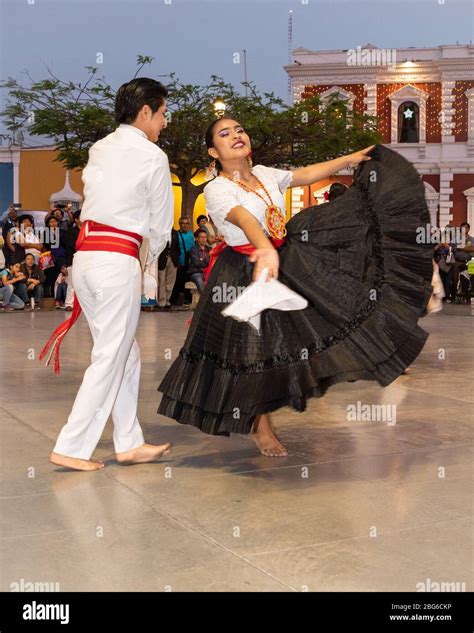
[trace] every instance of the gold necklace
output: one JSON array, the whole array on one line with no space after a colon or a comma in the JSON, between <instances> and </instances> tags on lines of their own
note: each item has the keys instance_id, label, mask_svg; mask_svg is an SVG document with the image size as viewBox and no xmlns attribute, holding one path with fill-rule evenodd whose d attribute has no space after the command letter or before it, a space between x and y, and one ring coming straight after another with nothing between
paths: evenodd
<instances>
[{"instance_id":1,"label":"gold necklace","mask_svg":"<svg viewBox=\"0 0 474 633\"><path fill-rule=\"evenodd\" d=\"M221 172L219 175L238 185L245 190L256 195L267 205L268 205L265 211L265 217L268 230L271 236L276 239L281 239L286 236L287 232L285 225L285 217L281 209L273 203L272 199L266 188L257 176L253 175L268 198L268 201L256 190L250 188L241 180L232 178L229 176Z\"/></svg>"}]
</instances>

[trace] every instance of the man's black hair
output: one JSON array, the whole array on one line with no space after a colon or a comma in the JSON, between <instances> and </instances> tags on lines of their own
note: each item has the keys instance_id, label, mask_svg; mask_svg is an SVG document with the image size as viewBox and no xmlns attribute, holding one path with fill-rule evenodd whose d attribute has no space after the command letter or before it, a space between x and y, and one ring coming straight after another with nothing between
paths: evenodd
<instances>
[{"instance_id":1,"label":"man's black hair","mask_svg":"<svg viewBox=\"0 0 474 633\"><path fill-rule=\"evenodd\" d=\"M115 121L119 124L130 124L134 122L139 112L143 106L148 105L154 114L164 102L164 100L168 94L166 87L158 81L148 78L136 78L122 85L117 92L115 100Z\"/></svg>"}]
</instances>

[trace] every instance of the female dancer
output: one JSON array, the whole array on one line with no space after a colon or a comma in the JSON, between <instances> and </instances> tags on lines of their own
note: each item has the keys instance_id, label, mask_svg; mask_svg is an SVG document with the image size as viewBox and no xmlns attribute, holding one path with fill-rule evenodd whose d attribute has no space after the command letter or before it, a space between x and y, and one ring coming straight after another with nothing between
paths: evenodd
<instances>
[{"instance_id":1,"label":"female dancer","mask_svg":"<svg viewBox=\"0 0 474 633\"><path fill-rule=\"evenodd\" d=\"M251 141L241 124L231 119L219 119L210 126L205 137L209 155L214 159L218 175L204 189L207 210L226 242L219 248L183 347L158 389L164 394L157 412L214 435L251 434L262 455L280 457L289 454L273 433L268 413L286 405L303 412L308 397L322 396L329 386L340 381L375 380L386 387L418 356L428 335L416 324L431 297L431 247L416 242L416 228L430 221L420 177L412 165L393 151L377 146L319 164L288 171L250 164ZM250 325L220 315L226 304L235 299L235 291L257 279L263 269L308 300L308 308L292 311L266 310L262 313L260 334ZM312 184L344 168L359 165L354 183L344 194L326 204L309 208L296 215L284 226L286 188Z\"/></svg>"}]
</instances>

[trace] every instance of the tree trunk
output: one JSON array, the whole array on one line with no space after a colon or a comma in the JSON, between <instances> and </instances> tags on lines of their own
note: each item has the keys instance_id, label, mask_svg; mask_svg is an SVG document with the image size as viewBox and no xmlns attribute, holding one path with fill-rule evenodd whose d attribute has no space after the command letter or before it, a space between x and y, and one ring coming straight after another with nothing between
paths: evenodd
<instances>
[{"instance_id":1,"label":"tree trunk","mask_svg":"<svg viewBox=\"0 0 474 633\"><path fill-rule=\"evenodd\" d=\"M182 217L186 216L192 221L195 204L198 197L203 190L206 183L203 183L197 186L190 182L189 178L185 179L187 180L181 181L182 193L181 216Z\"/></svg>"}]
</instances>

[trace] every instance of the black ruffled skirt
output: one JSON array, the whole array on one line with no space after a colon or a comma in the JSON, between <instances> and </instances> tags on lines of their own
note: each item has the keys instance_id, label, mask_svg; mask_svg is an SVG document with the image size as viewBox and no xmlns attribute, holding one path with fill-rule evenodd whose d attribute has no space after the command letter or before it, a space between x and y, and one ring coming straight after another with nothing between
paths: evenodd
<instances>
[{"instance_id":1,"label":"black ruffled skirt","mask_svg":"<svg viewBox=\"0 0 474 633\"><path fill-rule=\"evenodd\" d=\"M322 396L329 386L342 381L373 380L386 387L419 355L429 335L416 324L424 312L432 291L431 281L433 246L417 242L417 228L430 222L420 175L411 164L398 154L382 146L376 146L371 154L373 160L362 163L356 172L353 185L339 198L326 204L305 209L288 221L286 242L279 250L280 264L279 280L306 298L309 304L305 310L291 311L265 310L262 315L260 336L251 325L221 315L221 310L233 299L232 290L251 283L253 266L246 256L227 247L217 260L195 312L184 346L157 389L163 394L158 413L211 434L249 433L255 416L285 406L304 412L308 398Z\"/></svg>"}]
</instances>

